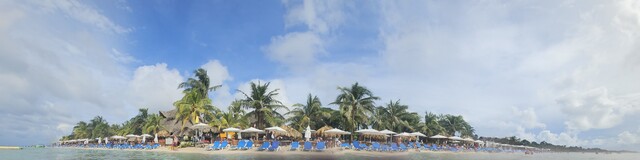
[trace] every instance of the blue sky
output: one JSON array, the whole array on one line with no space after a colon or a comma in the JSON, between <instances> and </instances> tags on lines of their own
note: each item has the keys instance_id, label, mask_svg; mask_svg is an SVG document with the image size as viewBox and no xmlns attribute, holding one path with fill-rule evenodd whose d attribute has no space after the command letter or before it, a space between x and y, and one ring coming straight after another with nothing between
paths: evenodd
<instances>
[{"instance_id":1,"label":"blue sky","mask_svg":"<svg viewBox=\"0 0 640 160\"><path fill-rule=\"evenodd\" d=\"M640 114L640 77L637 73L640 66L638 50L640 34L640 3L631 0L615 1L406 1L188 1L64 1L1 1L0 7L5 13L0 15L0 124L9 136L0 137L0 145L22 145L51 142L69 133L76 122L102 114L111 123L120 123L133 116L139 107L147 107L153 112L172 109L171 104L182 96L176 85L191 76L193 70L200 67L207 69L214 83L224 86L211 95L215 105L223 109L234 99L239 97L235 89L246 90L251 81L271 82L273 87L281 89L279 99L289 106L303 101L308 93L317 94L325 105L337 96L336 87L360 82L381 98L379 105L399 99L417 113L429 112L463 115L481 136L517 136L534 141L544 141L560 144L617 149L640 149L640 126L633 122Z\"/></svg>"}]
</instances>

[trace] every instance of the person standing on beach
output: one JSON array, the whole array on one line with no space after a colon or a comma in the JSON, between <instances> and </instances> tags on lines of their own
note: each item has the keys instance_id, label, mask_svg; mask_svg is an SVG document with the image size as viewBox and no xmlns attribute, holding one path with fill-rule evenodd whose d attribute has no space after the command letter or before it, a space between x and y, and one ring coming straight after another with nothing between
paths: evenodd
<instances>
[{"instance_id":1,"label":"person standing on beach","mask_svg":"<svg viewBox=\"0 0 640 160\"><path fill-rule=\"evenodd\" d=\"M173 136L172 150L175 150L173 151L177 150L178 139L176 135Z\"/></svg>"}]
</instances>

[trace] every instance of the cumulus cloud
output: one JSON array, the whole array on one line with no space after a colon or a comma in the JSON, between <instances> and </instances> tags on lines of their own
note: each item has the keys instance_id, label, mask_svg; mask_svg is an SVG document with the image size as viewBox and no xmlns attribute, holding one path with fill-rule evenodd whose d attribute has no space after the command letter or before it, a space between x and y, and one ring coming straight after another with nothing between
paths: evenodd
<instances>
[{"instance_id":1,"label":"cumulus cloud","mask_svg":"<svg viewBox=\"0 0 640 160\"><path fill-rule=\"evenodd\" d=\"M177 87L184 79L176 69L169 69L165 63L157 63L159 64L138 67L134 72L133 78L129 83L129 102L133 103L133 106L139 108L149 108L150 112L153 113L159 111L169 110L173 108L173 103L182 97L182 92Z\"/></svg>"},{"instance_id":2,"label":"cumulus cloud","mask_svg":"<svg viewBox=\"0 0 640 160\"><path fill-rule=\"evenodd\" d=\"M629 104L622 104L618 102L609 96L606 88L598 88L581 93L573 92L566 96L558 99L558 103L564 106L563 111L568 117L566 124L569 129L574 129L579 131L583 131L591 129L601 129L610 128L617 125L622 122L626 115L634 113L636 109L635 109Z\"/></svg>"},{"instance_id":3,"label":"cumulus cloud","mask_svg":"<svg viewBox=\"0 0 640 160\"><path fill-rule=\"evenodd\" d=\"M99 114L110 120L128 115L117 111L122 111L127 109L123 94L127 85L127 71L122 62L112 57L127 57L125 53L114 53L112 48L119 48L119 44L104 39L113 31L120 32L115 25L110 24L110 20L91 7L72 1L1 1L0 8L7 9L8 14L0 16L2 23L0 27L0 89L0 127L7 131L7 136L0 137L0 141L6 145L20 145L24 144L50 142L61 136L70 132L68 128L79 120L85 120ZM74 10L61 12L55 11L43 12L41 8L53 5L63 10ZM78 30L68 26L75 26L81 28L89 28L89 30ZM98 17L96 21L80 19ZM100 28L91 33L90 28ZM77 17L86 13L88 17ZM66 18L73 17L73 21Z\"/></svg>"},{"instance_id":4,"label":"cumulus cloud","mask_svg":"<svg viewBox=\"0 0 640 160\"><path fill-rule=\"evenodd\" d=\"M622 144L636 144L640 143L640 129L639 129L635 132L633 132L625 131L617 135L617 143Z\"/></svg>"}]
</instances>

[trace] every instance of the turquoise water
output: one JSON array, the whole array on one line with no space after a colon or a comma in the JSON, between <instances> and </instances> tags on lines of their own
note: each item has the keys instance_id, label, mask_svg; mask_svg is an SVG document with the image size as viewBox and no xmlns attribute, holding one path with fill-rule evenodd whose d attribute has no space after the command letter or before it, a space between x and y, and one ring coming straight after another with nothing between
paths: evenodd
<instances>
[{"instance_id":1,"label":"turquoise water","mask_svg":"<svg viewBox=\"0 0 640 160\"><path fill-rule=\"evenodd\" d=\"M431 153L427 152L413 153L406 155L393 155L385 157L381 157L372 155L367 155L365 150L360 154L348 154L337 156L333 156L329 154L325 156L299 155L289 155L285 156L276 154L262 155L243 155L243 153L227 155L209 155L193 153L176 153L154 152L129 151L123 150L89 150L62 148L28 148L21 150L0 150L0 159L15 160L27 159L31 160L80 159L195 159L225 159L242 160L265 159L359 159L392 159L396 160L403 159L456 160L462 159L485 160L532 160L536 159L555 160L575 159L586 160L635 160L640 159L640 154L612 154L574 153L542 153L531 155L500 153L480 153L476 154L464 153Z\"/></svg>"}]
</instances>

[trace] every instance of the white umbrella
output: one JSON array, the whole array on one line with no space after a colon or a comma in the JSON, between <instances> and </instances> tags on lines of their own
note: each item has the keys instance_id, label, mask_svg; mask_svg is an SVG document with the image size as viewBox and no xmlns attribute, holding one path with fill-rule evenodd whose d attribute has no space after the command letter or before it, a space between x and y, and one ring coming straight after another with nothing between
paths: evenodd
<instances>
[{"instance_id":1,"label":"white umbrella","mask_svg":"<svg viewBox=\"0 0 640 160\"><path fill-rule=\"evenodd\" d=\"M98 139L97 137L98 143L99 144L101 144L102 140L101 142L102 138L100 136Z\"/></svg>"},{"instance_id":2,"label":"white umbrella","mask_svg":"<svg viewBox=\"0 0 640 160\"><path fill-rule=\"evenodd\" d=\"M419 132L414 132L409 134L420 137L425 137L427 136Z\"/></svg>"},{"instance_id":3,"label":"white umbrella","mask_svg":"<svg viewBox=\"0 0 640 160\"><path fill-rule=\"evenodd\" d=\"M146 139L147 137L151 137L152 136L148 134L145 134L141 135L142 139L142 143L146 143Z\"/></svg>"},{"instance_id":4,"label":"white umbrella","mask_svg":"<svg viewBox=\"0 0 640 160\"><path fill-rule=\"evenodd\" d=\"M251 128L248 128L244 130L240 131L242 132L253 133L264 133L264 131L262 130L257 129L253 127L249 127Z\"/></svg>"},{"instance_id":5,"label":"white umbrella","mask_svg":"<svg viewBox=\"0 0 640 160\"><path fill-rule=\"evenodd\" d=\"M348 133L344 131L339 129L333 128L335 129L331 129L329 130L323 132L325 133L334 134L338 134L340 135Z\"/></svg>"},{"instance_id":6,"label":"white umbrella","mask_svg":"<svg viewBox=\"0 0 640 160\"><path fill-rule=\"evenodd\" d=\"M110 138L106 137L103 139L105 140L105 144L108 144L109 143L108 139Z\"/></svg>"},{"instance_id":7,"label":"white umbrella","mask_svg":"<svg viewBox=\"0 0 640 160\"><path fill-rule=\"evenodd\" d=\"M248 128L244 130L240 131L242 132L253 133L263 133L264 131L259 129L253 128L255 127L251 127L249 128Z\"/></svg>"},{"instance_id":8,"label":"white umbrella","mask_svg":"<svg viewBox=\"0 0 640 160\"><path fill-rule=\"evenodd\" d=\"M372 135L377 134L381 134L380 131L378 131L374 129L363 129L359 130L355 131L355 132L363 134L368 134Z\"/></svg>"},{"instance_id":9,"label":"white umbrella","mask_svg":"<svg viewBox=\"0 0 640 160\"><path fill-rule=\"evenodd\" d=\"M474 142L474 140L470 138L466 138L462 139L463 141Z\"/></svg>"},{"instance_id":10,"label":"white umbrella","mask_svg":"<svg viewBox=\"0 0 640 160\"><path fill-rule=\"evenodd\" d=\"M137 135L131 134L124 136L127 138L133 138L137 137Z\"/></svg>"},{"instance_id":11,"label":"white umbrella","mask_svg":"<svg viewBox=\"0 0 640 160\"><path fill-rule=\"evenodd\" d=\"M306 141L309 141L311 137L311 130L309 126L307 126L307 129L306 127L304 138L305 136Z\"/></svg>"},{"instance_id":12,"label":"white umbrella","mask_svg":"<svg viewBox=\"0 0 640 160\"><path fill-rule=\"evenodd\" d=\"M229 128L223 129L223 132L239 132L242 130L240 129L231 127Z\"/></svg>"},{"instance_id":13,"label":"white umbrella","mask_svg":"<svg viewBox=\"0 0 640 160\"><path fill-rule=\"evenodd\" d=\"M415 136L409 133L403 132L402 133L394 135L394 136L401 137L410 137Z\"/></svg>"},{"instance_id":14,"label":"white umbrella","mask_svg":"<svg viewBox=\"0 0 640 160\"><path fill-rule=\"evenodd\" d=\"M459 141L464 139L461 138L456 136L451 136L453 137L449 137L447 138L455 141Z\"/></svg>"},{"instance_id":15,"label":"white umbrella","mask_svg":"<svg viewBox=\"0 0 640 160\"><path fill-rule=\"evenodd\" d=\"M378 133L385 134L395 134L397 133L386 129L381 131Z\"/></svg>"},{"instance_id":16,"label":"white umbrella","mask_svg":"<svg viewBox=\"0 0 640 160\"><path fill-rule=\"evenodd\" d=\"M202 130L205 129L207 129L211 127L207 124L201 123L197 123L199 124L196 124L190 127L197 130L198 131L197 136L198 134L198 139L200 139L200 135L202 134Z\"/></svg>"},{"instance_id":17,"label":"white umbrella","mask_svg":"<svg viewBox=\"0 0 640 160\"><path fill-rule=\"evenodd\" d=\"M473 142L483 144L485 142L478 140L477 140Z\"/></svg>"},{"instance_id":18,"label":"white umbrella","mask_svg":"<svg viewBox=\"0 0 640 160\"><path fill-rule=\"evenodd\" d=\"M440 135L434 135L436 136L432 136L428 138L437 139L444 139L448 138L448 137Z\"/></svg>"},{"instance_id":19,"label":"white umbrella","mask_svg":"<svg viewBox=\"0 0 640 160\"><path fill-rule=\"evenodd\" d=\"M125 137L119 136L113 136L110 138L115 139L127 139Z\"/></svg>"},{"instance_id":20,"label":"white umbrella","mask_svg":"<svg viewBox=\"0 0 640 160\"><path fill-rule=\"evenodd\" d=\"M156 132L154 139L154 143L158 143L158 137L157 136L158 134Z\"/></svg>"},{"instance_id":21,"label":"white umbrella","mask_svg":"<svg viewBox=\"0 0 640 160\"><path fill-rule=\"evenodd\" d=\"M241 132L237 132L239 133L236 135L238 135L238 139L242 139L241 134Z\"/></svg>"},{"instance_id":22,"label":"white umbrella","mask_svg":"<svg viewBox=\"0 0 640 160\"><path fill-rule=\"evenodd\" d=\"M265 128L265 130L266 130L282 133L287 133L287 131L280 127L275 126L273 127Z\"/></svg>"}]
</instances>

